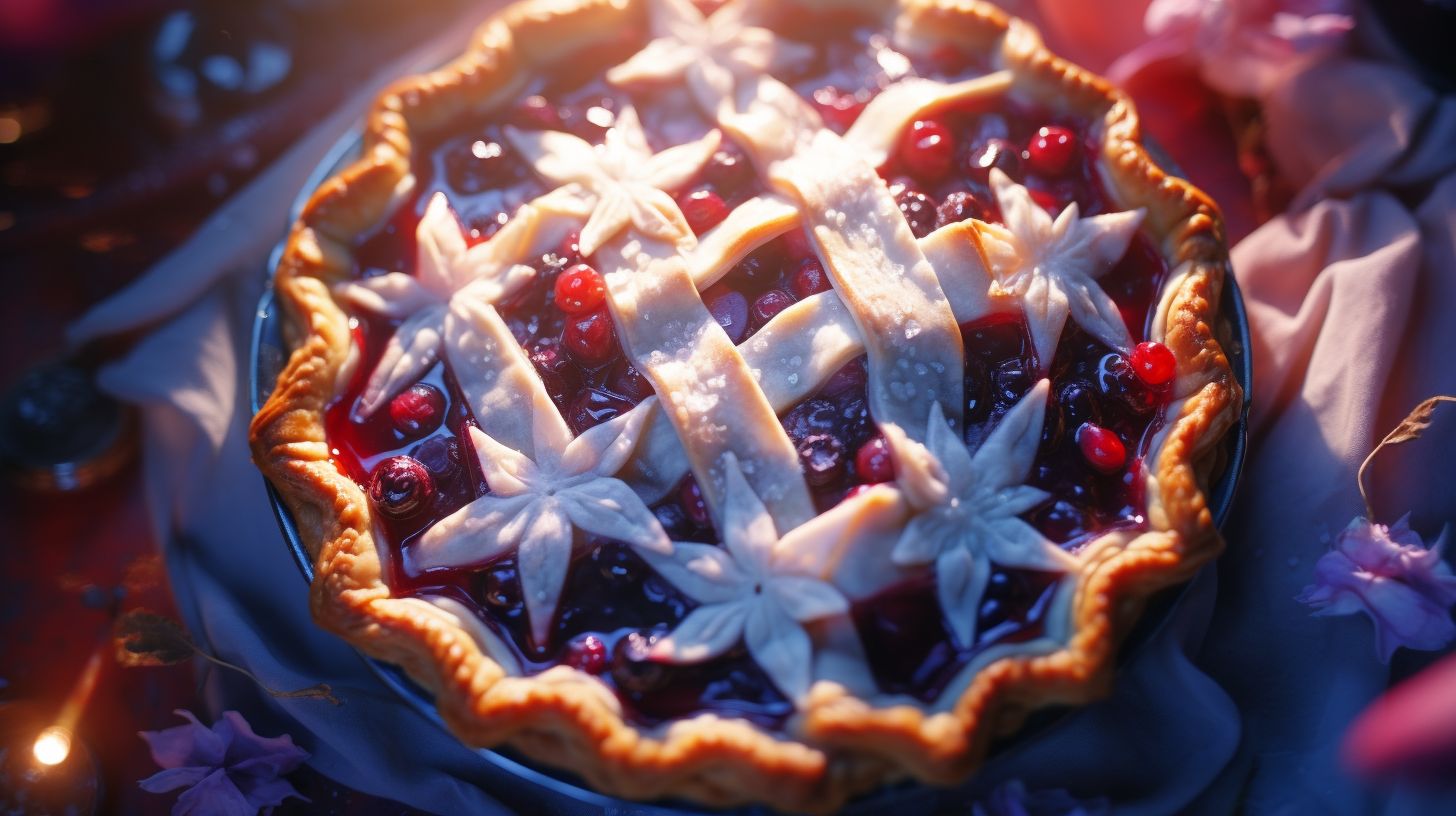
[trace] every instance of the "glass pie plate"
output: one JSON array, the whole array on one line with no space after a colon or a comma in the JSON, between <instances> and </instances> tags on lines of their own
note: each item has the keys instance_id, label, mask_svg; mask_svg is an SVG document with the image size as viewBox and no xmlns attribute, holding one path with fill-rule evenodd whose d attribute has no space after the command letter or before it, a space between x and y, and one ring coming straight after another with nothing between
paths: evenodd
<instances>
[{"instance_id":1,"label":"glass pie plate","mask_svg":"<svg viewBox=\"0 0 1456 816\"><path fill-rule=\"evenodd\" d=\"M528 761L508 749L478 749L477 777L486 781L486 790L509 808L522 813L568 816L668 816L704 810L671 802L639 803L599 794L568 773ZM1231 268L1225 278L1220 307L1219 337L1244 396L1238 422L1224 437L1223 470L1209 490L1209 505L1219 526L1223 524L1234 498L1247 447L1247 418L1252 382L1247 315ZM289 353L283 342L281 320L270 283L260 300L254 317L250 355L250 409L255 414L269 395ZM935 788L908 782L893 785L854 800L840 812L846 816L899 816L905 813L932 813L948 807L965 810L974 776L963 787ZM439 726L441 739L454 739L439 716L430 695L394 665L360 655L371 671L409 705ZM296 219L312 192L358 156L363 137L355 130L338 141L305 182L290 211L285 227ZM1157 631L1184 590L1179 586L1154 597L1121 649L1118 661L1125 662ZM306 582L313 581L313 564L290 513L273 486L263 480L283 537ZM1068 710L1050 709L1036 713L1008 744L1045 734ZM1163 151L1148 145L1157 162L1171 173L1180 172ZM281 241L270 258L267 271L270 282L284 247ZM758 806L714 813L769 814L771 810Z\"/></svg>"}]
</instances>

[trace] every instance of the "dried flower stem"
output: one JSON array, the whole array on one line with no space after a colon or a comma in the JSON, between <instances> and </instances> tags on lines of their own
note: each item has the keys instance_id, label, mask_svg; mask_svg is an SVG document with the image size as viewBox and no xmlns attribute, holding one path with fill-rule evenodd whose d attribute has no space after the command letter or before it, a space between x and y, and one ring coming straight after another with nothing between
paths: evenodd
<instances>
[{"instance_id":1,"label":"dried flower stem","mask_svg":"<svg viewBox=\"0 0 1456 816\"><path fill-rule=\"evenodd\" d=\"M1456 403L1456 396L1438 395L1419 403L1370 453L1362 463L1357 473L1357 483L1366 511L1366 518L1373 521L1375 515L1369 493L1366 477L1368 469L1376 455L1387 446L1391 446L1418 439L1430 425L1436 406L1441 403Z\"/></svg>"}]
</instances>

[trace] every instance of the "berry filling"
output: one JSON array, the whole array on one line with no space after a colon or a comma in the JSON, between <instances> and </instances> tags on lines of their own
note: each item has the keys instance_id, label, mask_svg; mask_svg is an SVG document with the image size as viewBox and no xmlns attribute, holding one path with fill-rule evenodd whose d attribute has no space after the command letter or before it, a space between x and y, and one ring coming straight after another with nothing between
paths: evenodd
<instances>
[{"instance_id":1,"label":"berry filling","mask_svg":"<svg viewBox=\"0 0 1456 816\"><path fill-rule=\"evenodd\" d=\"M565 663L613 687L632 720L650 725L707 711L778 727L794 710L741 647L699 665L670 665L649 658L651 644L683 620L695 606L622 543L579 535L548 642L535 644L529 632L513 556L475 567L418 572L409 568L411 544L427 527L488 492L465 429L475 421L443 361L362 422L350 414L396 323L361 315L354 324L362 362L347 391L327 410L326 428L336 466L362 486L373 506L391 587L399 594L452 598L473 610L511 646L528 674ZM1044 375L1020 317L994 316L965 324L965 440L974 449L1042 375L1053 382L1041 444L1027 483L1051 494L1022 517L1050 539L1073 550L1101 532L1143 525L1142 458L1160 420L1177 367L1168 348L1145 341L1124 358L1069 323ZM1076 200L1088 216L1113 206L1096 173L1090 124L1005 100L992 112L983 103L945 110L912 124L881 171L915 235L970 218L1000 220L988 177L999 168L1054 210ZM606 282L572 237L532 262L538 274L498 309L575 434L619 416L653 394L651 383L624 357L606 301ZM993 645L1039 638L1058 585L1055 575L993 566L971 645L958 646L948 632L931 572L854 602L850 612L881 690L932 701L973 657ZM388 222L354 247L359 276L415 271L415 226L434 191L445 190L471 244L489 240L520 204L545 191L494 124L475 123L423 148L415 168L417 192ZM820 511L895 477L894 460L870 413L864 357L847 363L813 394L780 416ZM883 35L855 35L824 40L815 61L790 80L836 132L848 129L876 93L891 82L891 69L951 79L985 67L956 49L940 48L926 60L908 60L890 50ZM833 287L804 233L796 230L757 248L701 295L706 308L734 343L741 343L794 303ZM673 194L690 228L704 233L764 187L743 150L726 140L695 179ZM524 129L564 129L598 143L626 99L595 81L570 92L548 87L512 107L503 120ZM1143 338L1166 268L1153 243L1139 236L1120 263L1098 280L1122 311L1135 340ZM673 541L720 542L698 484L690 474L651 509Z\"/></svg>"}]
</instances>

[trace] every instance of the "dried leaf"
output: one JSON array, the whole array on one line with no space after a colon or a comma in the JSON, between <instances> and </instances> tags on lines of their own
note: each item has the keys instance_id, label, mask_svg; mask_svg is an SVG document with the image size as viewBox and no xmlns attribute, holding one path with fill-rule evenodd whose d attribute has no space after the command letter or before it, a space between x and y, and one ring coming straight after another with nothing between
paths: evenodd
<instances>
[{"instance_id":1,"label":"dried leaf","mask_svg":"<svg viewBox=\"0 0 1456 816\"><path fill-rule=\"evenodd\" d=\"M1366 506L1366 517L1373 519L1374 515L1366 482L1366 473L1375 456L1386 447L1400 444L1418 439L1431 424L1436 406L1441 403L1456 403L1456 396L1438 395L1421 402L1375 447L1362 463L1357 474L1357 485Z\"/></svg>"},{"instance_id":2,"label":"dried leaf","mask_svg":"<svg viewBox=\"0 0 1456 816\"><path fill-rule=\"evenodd\" d=\"M121 615L115 623L113 635L117 662L126 667L172 665L191 659L198 651L181 625L175 621L145 610L135 610Z\"/></svg>"}]
</instances>

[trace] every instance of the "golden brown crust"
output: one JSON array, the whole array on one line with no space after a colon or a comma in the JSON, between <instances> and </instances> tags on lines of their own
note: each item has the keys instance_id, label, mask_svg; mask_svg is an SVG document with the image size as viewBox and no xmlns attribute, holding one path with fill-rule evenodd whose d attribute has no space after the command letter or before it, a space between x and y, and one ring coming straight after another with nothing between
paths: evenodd
<instances>
[{"instance_id":1,"label":"golden brown crust","mask_svg":"<svg viewBox=\"0 0 1456 816\"><path fill-rule=\"evenodd\" d=\"M485 111L521 93L531 75L582 49L643 31L644 0L531 0L510 7L484 25L468 53L439 71L398 83L383 92L367 118L362 156L315 192L294 226L277 273L276 286L296 347L274 393L252 422L253 458L282 495L316 564L310 602L317 621L373 657L398 664L434 695L443 718L463 741L481 747L509 743L538 760L571 768L604 792L634 798L676 796L722 806L759 801L790 810L828 811L856 793L905 776L939 783L961 779L983 759L992 739L1015 731L1029 712L1048 704L1086 702L1109 688L1116 648L1152 592L1187 579L1222 548L1201 487L1210 476L1211 450L1238 416L1240 392L1213 329L1228 257L1217 206L1187 182L1164 173L1143 149L1137 117L1127 98L1105 81L1046 52L1034 30L990 6L968 0L900 0L899 13L940 37L989 52L1014 73L1017 92L1090 115L1103 123L1106 179L1124 207L1147 207L1149 225L1178 274L1165 289L1156 332L1173 351L1180 369L1156 457L1148 466L1149 530L1135 537L1112 533L1089 549L1086 568L1066 599L1073 627L1064 647L987 661L947 710L881 706L819 687L787 736L771 734L746 722L703 716L648 734L625 721L617 702L597 684L562 668L532 678L512 677L453 615L419 600L392 597L384 579L362 490L332 464L322 418L351 352L347 318L328 288L350 271L349 242L381 222L410 178L411 135L449 122L468 110ZM848 6L892 12L894 5L880 0L815 0L814 6Z\"/></svg>"}]
</instances>

